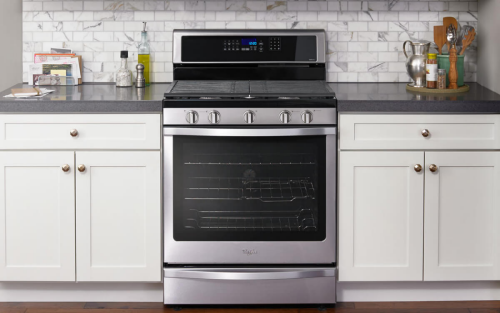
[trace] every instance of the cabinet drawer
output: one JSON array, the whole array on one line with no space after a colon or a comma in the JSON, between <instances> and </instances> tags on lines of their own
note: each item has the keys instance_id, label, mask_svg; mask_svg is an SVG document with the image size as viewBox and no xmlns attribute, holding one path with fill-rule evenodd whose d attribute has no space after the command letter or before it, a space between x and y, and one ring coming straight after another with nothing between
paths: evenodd
<instances>
[{"instance_id":1,"label":"cabinet drawer","mask_svg":"<svg viewBox=\"0 0 500 313\"><path fill-rule=\"evenodd\" d=\"M499 128L500 120L500 115L381 115L341 114L339 124L340 150L375 150L452 149L500 149L500 132ZM423 135L424 130L428 130L428 136Z\"/></svg>"},{"instance_id":2,"label":"cabinet drawer","mask_svg":"<svg viewBox=\"0 0 500 313\"><path fill-rule=\"evenodd\" d=\"M35 114L37 115L0 115L0 149L14 149L18 150L31 149L160 149L161 127L161 119L159 114L128 114L124 115L114 114L53 114L49 115ZM73 129L77 133L70 134Z\"/></svg>"}]
</instances>

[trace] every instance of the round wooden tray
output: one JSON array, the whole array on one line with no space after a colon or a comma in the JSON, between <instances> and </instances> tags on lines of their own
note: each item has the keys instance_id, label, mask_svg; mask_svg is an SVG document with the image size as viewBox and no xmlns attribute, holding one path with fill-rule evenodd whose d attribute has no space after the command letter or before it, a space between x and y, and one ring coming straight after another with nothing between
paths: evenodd
<instances>
[{"instance_id":1,"label":"round wooden tray","mask_svg":"<svg viewBox=\"0 0 500 313\"><path fill-rule=\"evenodd\" d=\"M439 94L452 94L465 92L469 91L470 87L467 85L462 86L457 89L437 89L419 88L410 86L410 84L406 84L406 90L420 93Z\"/></svg>"}]
</instances>

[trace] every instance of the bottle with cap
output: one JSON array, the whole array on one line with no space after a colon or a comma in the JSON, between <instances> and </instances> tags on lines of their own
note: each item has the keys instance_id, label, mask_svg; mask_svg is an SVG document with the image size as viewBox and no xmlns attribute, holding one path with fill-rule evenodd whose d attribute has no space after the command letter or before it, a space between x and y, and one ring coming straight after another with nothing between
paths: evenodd
<instances>
[{"instance_id":1,"label":"bottle with cap","mask_svg":"<svg viewBox=\"0 0 500 313\"><path fill-rule=\"evenodd\" d=\"M146 22L143 22L143 30L141 33L141 42L138 48L138 63L140 63L144 65L144 76L146 83L148 87L150 83L150 46L148 41L148 37L146 29Z\"/></svg>"},{"instance_id":2,"label":"bottle with cap","mask_svg":"<svg viewBox=\"0 0 500 313\"><path fill-rule=\"evenodd\" d=\"M438 73L437 54L432 53L428 53L428 56L426 64L426 76L427 88L434 89L438 88L437 87Z\"/></svg>"},{"instance_id":3,"label":"bottle with cap","mask_svg":"<svg viewBox=\"0 0 500 313\"><path fill-rule=\"evenodd\" d=\"M116 76L116 86L119 87L131 87L132 85L132 73L128 68L127 60L128 58L128 51L121 51L121 66L119 70L117 71Z\"/></svg>"}]
</instances>

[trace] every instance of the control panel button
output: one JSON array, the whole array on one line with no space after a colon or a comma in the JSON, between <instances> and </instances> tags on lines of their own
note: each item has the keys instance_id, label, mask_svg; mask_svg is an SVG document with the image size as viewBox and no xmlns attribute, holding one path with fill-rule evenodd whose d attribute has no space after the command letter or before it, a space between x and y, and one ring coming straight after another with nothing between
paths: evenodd
<instances>
[{"instance_id":1,"label":"control panel button","mask_svg":"<svg viewBox=\"0 0 500 313\"><path fill-rule=\"evenodd\" d=\"M251 124L254 123L255 117L255 112L254 112L250 110L244 113L244 120L247 124Z\"/></svg>"},{"instance_id":2,"label":"control panel button","mask_svg":"<svg viewBox=\"0 0 500 313\"><path fill-rule=\"evenodd\" d=\"M287 124L290 123L291 119L291 114L290 112L285 110L280 113L280 119L283 124Z\"/></svg>"},{"instance_id":3,"label":"control panel button","mask_svg":"<svg viewBox=\"0 0 500 313\"><path fill-rule=\"evenodd\" d=\"M198 121L199 116L197 112L195 111L188 111L186 115L186 121L190 124L196 124Z\"/></svg>"},{"instance_id":4,"label":"control panel button","mask_svg":"<svg viewBox=\"0 0 500 313\"><path fill-rule=\"evenodd\" d=\"M313 113L311 111L305 110L307 111L302 112L301 117L303 122L307 124L311 123L313 119Z\"/></svg>"},{"instance_id":5,"label":"control panel button","mask_svg":"<svg viewBox=\"0 0 500 313\"><path fill-rule=\"evenodd\" d=\"M214 111L209 112L208 117L209 122L213 124L218 124L220 122L221 116L219 112L214 110Z\"/></svg>"}]
</instances>

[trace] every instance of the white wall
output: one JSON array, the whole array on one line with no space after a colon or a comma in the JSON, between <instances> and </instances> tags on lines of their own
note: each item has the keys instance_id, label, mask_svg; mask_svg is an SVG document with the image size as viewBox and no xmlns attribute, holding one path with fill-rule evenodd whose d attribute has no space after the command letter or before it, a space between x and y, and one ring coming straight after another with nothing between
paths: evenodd
<instances>
[{"instance_id":1,"label":"white wall","mask_svg":"<svg viewBox=\"0 0 500 313\"><path fill-rule=\"evenodd\" d=\"M33 61L33 53L50 51L50 48L70 48L83 58L84 65L83 82L114 82L114 74L120 65L120 50L129 50L129 66L132 71L137 61L137 43L140 39L143 21L148 22L148 34L152 51L151 78L153 82L170 82L173 76L172 57L172 29L229 29L233 28L256 29L261 28L276 29L325 29L327 33L327 79L331 82L409 82L402 47L405 40L424 40L433 41L433 26L442 25L443 17L453 16L463 25L470 25L477 28L477 16L478 0L423 0L329 1L224 0L172 1L168 0L146 1L100 1L90 0L70 1L24 0L23 15L24 80L28 81L27 65ZM475 41L466 52L466 82L475 82L477 65Z\"/></svg>"},{"instance_id":2,"label":"white wall","mask_svg":"<svg viewBox=\"0 0 500 313\"><path fill-rule=\"evenodd\" d=\"M482 85L500 94L500 41L498 31L500 28L500 0L481 0L478 2L479 6L479 14L482 18L479 20L478 49L478 82Z\"/></svg>"},{"instance_id":3,"label":"white wall","mask_svg":"<svg viewBox=\"0 0 500 313\"><path fill-rule=\"evenodd\" d=\"M0 0L0 41L2 44L0 51L0 92L18 83L22 82L22 0Z\"/></svg>"}]
</instances>

